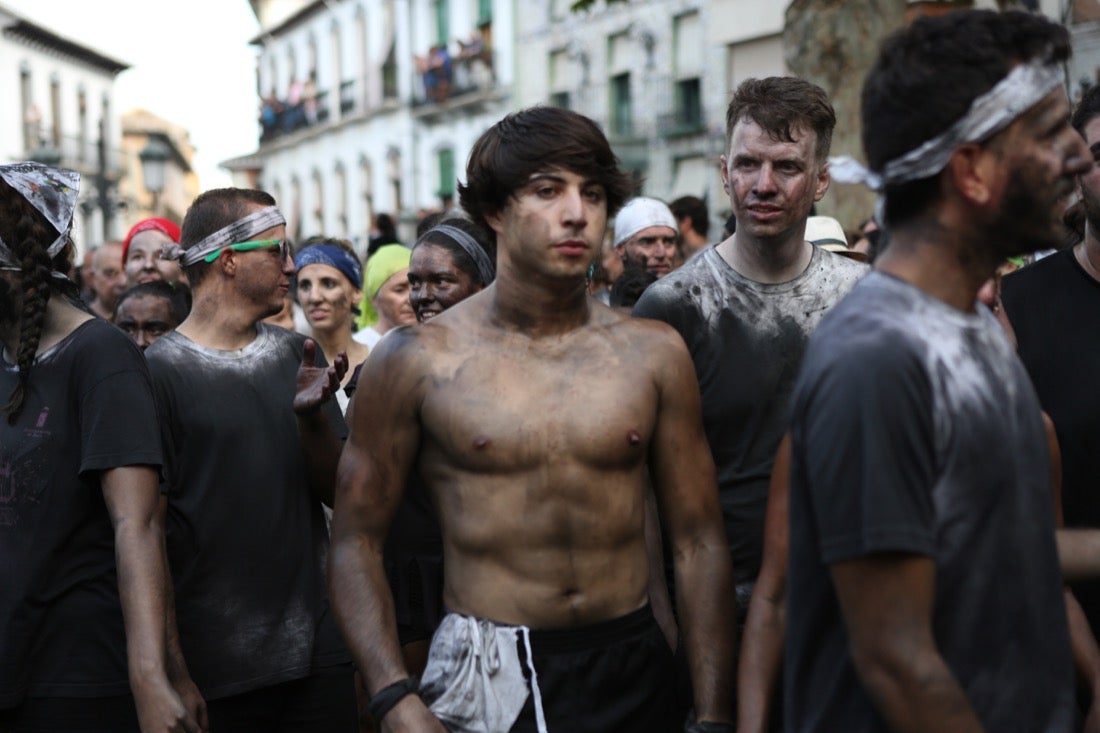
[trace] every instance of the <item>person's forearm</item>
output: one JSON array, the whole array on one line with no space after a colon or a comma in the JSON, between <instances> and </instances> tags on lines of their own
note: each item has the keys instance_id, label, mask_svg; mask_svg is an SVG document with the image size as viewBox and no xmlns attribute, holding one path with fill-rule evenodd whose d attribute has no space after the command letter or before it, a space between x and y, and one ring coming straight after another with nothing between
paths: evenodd
<instances>
[{"instance_id":1,"label":"person's forearm","mask_svg":"<svg viewBox=\"0 0 1100 733\"><path fill-rule=\"evenodd\" d=\"M331 549L329 588L330 600L336 620L364 679L364 685L371 694L408 676L397 637L393 599L385 574L380 548L372 549L366 539L354 534L340 539L334 538Z\"/></svg>"},{"instance_id":2,"label":"person's forearm","mask_svg":"<svg viewBox=\"0 0 1100 733\"><path fill-rule=\"evenodd\" d=\"M750 602L738 663L737 694L737 730L741 733L767 733L771 704L776 688L782 658L785 624L785 609L784 598L770 598L758 582Z\"/></svg>"},{"instance_id":3,"label":"person's forearm","mask_svg":"<svg viewBox=\"0 0 1100 733\"><path fill-rule=\"evenodd\" d=\"M897 733L941 733L946 730L955 733L980 733L984 730L965 694L940 655L933 651L899 650L892 658L889 651L881 645L863 658L854 653L856 667L863 683L878 709L893 731Z\"/></svg>"},{"instance_id":4,"label":"person's forearm","mask_svg":"<svg viewBox=\"0 0 1100 733\"><path fill-rule=\"evenodd\" d=\"M677 546L675 560L677 605L681 622L681 643L685 645L690 669L697 721L732 723L733 657L736 630L732 580L728 546L721 526L716 524L714 530L699 535L692 544Z\"/></svg>"},{"instance_id":5,"label":"person's forearm","mask_svg":"<svg viewBox=\"0 0 1100 733\"><path fill-rule=\"evenodd\" d=\"M1100 578L1100 530L1088 528L1060 528L1055 530L1059 557L1063 578L1068 582Z\"/></svg>"},{"instance_id":6,"label":"person's forearm","mask_svg":"<svg viewBox=\"0 0 1100 733\"><path fill-rule=\"evenodd\" d=\"M128 519L119 522L115 529L115 541L119 591L127 642L127 653L131 688L137 683L159 675L166 675L165 643L166 605L166 578L167 570L162 549L163 536L156 521L140 522Z\"/></svg>"},{"instance_id":7,"label":"person's forearm","mask_svg":"<svg viewBox=\"0 0 1100 733\"><path fill-rule=\"evenodd\" d=\"M321 407L304 414L297 414L301 442L305 460L306 475L310 490L321 501L331 507L334 502L334 492L336 473L342 447L342 443L333 430Z\"/></svg>"}]
</instances>

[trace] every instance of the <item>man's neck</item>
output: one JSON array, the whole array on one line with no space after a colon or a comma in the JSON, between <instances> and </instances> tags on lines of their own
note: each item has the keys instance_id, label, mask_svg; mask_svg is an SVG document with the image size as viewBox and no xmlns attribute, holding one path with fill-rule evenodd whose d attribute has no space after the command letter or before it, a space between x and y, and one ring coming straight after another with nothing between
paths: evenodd
<instances>
[{"instance_id":1,"label":"man's neck","mask_svg":"<svg viewBox=\"0 0 1100 733\"><path fill-rule=\"evenodd\" d=\"M1082 268L1095 280L1100 282L1100 239L1097 239L1097 233L1090 224L1086 224L1086 233L1084 239L1074 247L1074 254Z\"/></svg>"},{"instance_id":2,"label":"man's neck","mask_svg":"<svg viewBox=\"0 0 1100 733\"><path fill-rule=\"evenodd\" d=\"M809 266L813 253L813 245L804 240L804 229L800 229L796 234L777 239L759 240L739 232L718 245L717 252L739 274L752 281L768 284L787 282L796 278Z\"/></svg>"},{"instance_id":3,"label":"man's neck","mask_svg":"<svg viewBox=\"0 0 1100 733\"><path fill-rule=\"evenodd\" d=\"M232 351L241 349L254 341L257 335L256 321L260 319L246 307L227 302L216 294L200 288L195 291L193 305L190 313L183 323L177 329L181 334L200 346L215 350Z\"/></svg>"},{"instance_id":4,"label":"man's neck","mask_svg":"<svg viewBox=\"0 0 1100 733\"><path fill-rule=\"evenodd\" d=\"M891 229L889 246L876 261L875 268L905 281L962 312L974 312L978 290L995 272L1001 261L992 249L979 240L977 234L960 222L956 225L929 215L922 220Z\"/></svg>"},{"instance_id":5,"label":"man's neck","mask_svg":"<svg viewBox=\"0 0 1100 733\"><path fill-rule=\"evenodd\" d=\"M707 239L703 236L693 232L683 237L682 246L685 258L690 257L706 247L708 243Z\"/></svg>"},{"instance_id":6,"label":"man's neck","mask_svg":"<svg viewBox=\"0 0 1100 733\"><path fill-rule=\"evenodd\" d=\"M490 310L492 321L507 329L520 331L531 337L559 335L584 325L590 317L587 283L583 278L536 282L510 270L503 265L491 287Z\"/></svg>"},{"instance_id":7,"label":"man's neck","mask_svg":"<svg viewBox=\"0 0 1100 733\"><path fill-rule=\"evenodd\" d=\"M101 299L97 297L88 306L92 313L106 320L111 320L113 316L113 307L107 307Z\"/></svg>"}]
</instances>

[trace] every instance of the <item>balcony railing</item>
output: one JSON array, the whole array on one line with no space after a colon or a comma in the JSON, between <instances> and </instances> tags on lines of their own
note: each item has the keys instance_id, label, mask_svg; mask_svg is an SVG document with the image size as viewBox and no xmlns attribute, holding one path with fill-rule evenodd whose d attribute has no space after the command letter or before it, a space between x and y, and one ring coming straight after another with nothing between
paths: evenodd
<instances>
[{"instance_id":1,"label":"balcony railing","mask_svg":"<svg viewBox=\"0 0 1100 733\"><path fill-rule=\"evenodd\" d=\"M60 138L60 147L55 146L49 138L41 140L37 146L24 151L24 158L32 159L85 173L97 171L100 165L99 145L98 141L85 136L71 135ZM117 148L106 145L104 152L104 173L109 178L117 178L121 171L121 151Z\"/></svg>"},{"instance_id":2,"label":"balcony railing","mask_svg":"<svg viewBox=\"0 0 1100 733\"><path fill-rule=\"evenodd\" d=\"M446 74L439 70L434 85L427 74L417 74L413 86L413 107L445 107L460 106L467 102L478 98L495 87L495 77L493 69L494 56L491 51L485 50L473 56L454 58L451 62L450 75Z\"/></svg>"}]
</instances>

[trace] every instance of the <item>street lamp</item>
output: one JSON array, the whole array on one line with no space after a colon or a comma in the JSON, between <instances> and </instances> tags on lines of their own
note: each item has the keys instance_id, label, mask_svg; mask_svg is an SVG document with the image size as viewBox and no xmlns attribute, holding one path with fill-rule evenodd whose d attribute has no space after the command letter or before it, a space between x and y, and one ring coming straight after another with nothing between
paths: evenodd
<instances>
[{"instance_id":1,"label":"street lamp","mask_svg":"<svg viewBox=\"0 0 1100 733\"><path fill-rule=\"evenodd\" d=\"M159 213L159 195L164 191L167 164L172 154L171 148L159 137L150 136L146 145L139 154L142 166L143 186L153 197L152 213L155 215Z\"/></svg>"}]
</instances>

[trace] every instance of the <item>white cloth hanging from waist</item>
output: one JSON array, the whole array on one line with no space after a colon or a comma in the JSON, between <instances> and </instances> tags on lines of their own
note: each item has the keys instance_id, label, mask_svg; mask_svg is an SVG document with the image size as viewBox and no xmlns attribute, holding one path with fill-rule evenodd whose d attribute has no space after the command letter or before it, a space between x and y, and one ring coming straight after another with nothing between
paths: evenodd
<instances>
[{"instance_id":1,"label":"white cloth hanging from waist","mask_svg":"<svg viewBox=\"0 0 1100 733\"><path fill-rule=\"evenodd\" d=\"M445 616L433 637L427 665L421 680L420 695L431 711L454 733L507 733L518 717L529 695L533 695L538 733L548 733L533 660L528 627L499 625L487 620L451 613ZM517 646L521 640L524 645L531 686L529 691L522 669Z\"/></svg>"}]
</instances>

